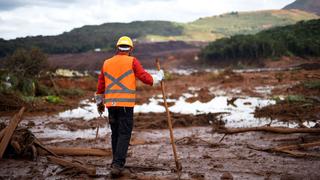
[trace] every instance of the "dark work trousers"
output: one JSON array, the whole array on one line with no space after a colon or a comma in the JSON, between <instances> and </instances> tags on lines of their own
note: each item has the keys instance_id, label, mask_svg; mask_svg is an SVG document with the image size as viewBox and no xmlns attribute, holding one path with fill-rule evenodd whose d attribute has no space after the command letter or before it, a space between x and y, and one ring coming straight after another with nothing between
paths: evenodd
<instances>
[{"instance_id":1,"label":"dark work trousers","mask_svg":"<svg viewBox=\"0 0 320 180\"><path fill-rule=\"evenodd\" d=\"M112 164L121 168L124 167L126 160L127 153L130 140L133 127L133 107L108 107L109 118L109 122L111 127L112 135L111 134L112 142L112 149L113 157Z\"/></svg>"}]
</instances>

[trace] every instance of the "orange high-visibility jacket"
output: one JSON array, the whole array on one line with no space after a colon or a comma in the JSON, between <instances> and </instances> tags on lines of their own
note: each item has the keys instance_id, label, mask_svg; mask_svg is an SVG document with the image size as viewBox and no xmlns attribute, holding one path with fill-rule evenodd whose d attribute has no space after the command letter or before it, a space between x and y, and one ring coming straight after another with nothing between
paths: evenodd
<instances>
[{"instance_id":1,"label":"orange high-visibility jacket","mask_svg":"<svg viewBox=\"0 0 320 180\"><path fill-rule=\"evenodd\" d=\"M136 80L133 69L133 61L134 57L132 57L125 55L116 55L111 58L105 61L103 67L103 71L105 79L105 104L107 107L118 106L130 107L134 107L135 103L136 93Z\"/></svg>"}]
</instances>

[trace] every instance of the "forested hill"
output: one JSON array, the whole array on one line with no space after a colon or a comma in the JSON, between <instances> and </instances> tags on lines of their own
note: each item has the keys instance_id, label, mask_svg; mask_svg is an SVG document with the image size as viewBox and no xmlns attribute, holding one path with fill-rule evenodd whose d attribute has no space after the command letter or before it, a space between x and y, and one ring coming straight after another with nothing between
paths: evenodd
<instances>
[{"instance_id":1,"label":"forested hill","mask_svg":"<svg viewBox=\"0 0 320 180\"><path fill-rule=\"evenodd\" d=\"M0 58L10 54L17 48L24 48L28 49L34 47L38 47L47 53L55 54L60 53L76 53L89 51L98 48L105 50L113 48L116 40L123 35L127 35L139 41L166 41L171 40L194 41L212 41L224 37L228 37L237 34L251 34L256 33L262 30L277 26L282 26L295 23L301 20L306 20L319 18L319 16L302 11L296 10L273 10L271 11L241 12L233 12L216 16L201 18L195 21L188 23L180 23L164 21L139 21L128 23L107 23L99 25L84 26L56 36L39 36L13 39L8 41L0 38Z\"/></svg>"},{"instance_id":2,"label":"forested hill","mask_svg":"<svg viewBox=\"0 0 320 180\"><path fill-rule=\"evenodd\" d=\"M44 52L53 54L56 53L73 53L84 52L98 48L102 48L106 50L112 47L113 48L116 41L119 37L123 35L127 35L134 39L144 37L149 34L152 34L161 36L178 35L182 34L183 28L175 23L163 21L136 21L138 22L124 23L107 23L100 25L96 25L84 26L80 28L77 28L69 32L66 32L60 35L54 36L39 36L22 38L18 38L14 40L6 41L0 39L0 57L8 54L13 52L17 48L23 48L38 47L44 51Z\"/></svg>"},{"instance_id":3,"label":"forested hill","mask_svg":"<svg viewBox=\"0 0 320 180\"><path fill-rule=\"evenodd\" d=\"M283 9L299 9L308 12L314 13L320 15L320 0L296 0L296 1L284 7Z\"/></svg>"},{"instance_id":4,"label":"forested hill","mask_svg":"<svg viewBox=\"0 0 320 180\"><path fill-rule=\"evenodd\" d=\"M259 61L265 58L274 58L282 56L298 56L303 57L320 56L320 19L315 20L301 21L294 25L290 25L283 27L278 27L260 32L255 35L237 35L230 38L223 38L211 43L203 49L202 49L200 57L208 63L221 64L249 64L247 63L259 64Z\"/></svg>"}]
</instances>

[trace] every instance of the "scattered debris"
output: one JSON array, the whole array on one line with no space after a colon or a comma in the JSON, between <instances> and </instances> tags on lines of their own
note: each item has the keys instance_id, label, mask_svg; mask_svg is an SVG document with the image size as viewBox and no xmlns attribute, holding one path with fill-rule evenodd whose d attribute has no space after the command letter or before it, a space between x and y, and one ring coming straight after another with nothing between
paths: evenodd
<instances>
[{"instance_id":1,"label":"scattered debris","mask_svg":"<svg viewBox=\"0 0 320 180\"><path fill-rule=\"evenodd\" d=\"M64 158L60 158L52 156L48 156L48 160L53 163L58 164L65 167L75 168L81 172L84 172L91 176L95 176L96 174L96 168L89 166L79 161L73 161L67 160Z\"/></svg>"},{"instance_id":2,"label":"scattered debris","mask_svg":"<svg viewBox=\"0 0 320 180\"><path fill-rule=\"evenodd\" d=\"M96 168L88 166L78 160L71 161L58 157L58 155L81 156L111 156L111 149L102 149L84 148L76 147L78 148L62 147L45 147L33 134L28 128L22 127L16 128L22 119L22 115L25 110L24 106L12 119L7 127L4 126L2 122L0 125L1 129L0 136L1 141L0 146L1 159L5 153L6 157L28 157L31 159L36 160L38 155L46 155L51 154L47 157L49 161L66 167L73 168L77 169L79 171L84 172L91 176L96 175Z\"/></svg>"},{"instance_id":3,"label":"scattered debris","mask_svg":"<svg viewBox=\"0 0 320 180\"><path fill-rule=\"evenodd\" d=\"M239 97L233 97L229 100L228 98L227 100L227 104L228 106L231 105L235 107L236 107L238 106L234 104L235 102L238 98Z\"/></svg>"}]
</instances>

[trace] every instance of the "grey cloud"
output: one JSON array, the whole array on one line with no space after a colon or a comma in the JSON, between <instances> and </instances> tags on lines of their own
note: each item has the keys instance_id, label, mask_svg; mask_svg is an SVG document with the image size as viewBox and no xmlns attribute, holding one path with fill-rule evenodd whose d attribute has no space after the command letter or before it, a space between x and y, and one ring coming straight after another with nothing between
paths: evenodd
<instances>
[{"instance_id":1,"label":"grey cloud","mask_svg":"<svg viewBox=\"0 0 320 180\"><path fill-rule=\"evenodd\" d=\"M17 0L0 0L0 8L1 12L3 10L9 10L14 9L18 7L22 6L25 4L21 1Z\"/></svg>"},{"instance_id":2,"label":"grey cloud","mask_svg":"<svg viewBox=\"0 0 320 180\"><path fill-rule=\"evenodd\" d=\"M21 7L28 6L44 6L51 7L58 6L62 5L75 3L77 1L81 1L79 0L54 0L56 1L48 0L27 0L29 1L21 0L0 0L0 11L6 11L14 9Z\"/></svg>"}]
</instances>

